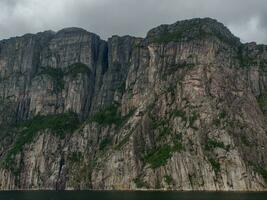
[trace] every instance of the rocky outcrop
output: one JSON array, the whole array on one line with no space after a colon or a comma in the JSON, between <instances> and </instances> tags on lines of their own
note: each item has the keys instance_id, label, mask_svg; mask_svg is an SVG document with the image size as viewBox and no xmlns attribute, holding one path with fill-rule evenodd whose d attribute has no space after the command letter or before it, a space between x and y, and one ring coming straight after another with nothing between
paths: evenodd
<instances>
[{"instance_id":1,"label":"rocky outcrop","mask_svg":"<svg viewBox=\"0 0 267 200\"><path fill-rule=\"evenodd\" d=\"M78 28L68 28L55 33L51 31L4 40L0 42L0 156L1 160L0 175L0 189L108 189L125 190L148 189L183 190L263 191L267 189L267 137L266 130L267 92L267 46L253 43L243 44L222 24L212 19L207 18L181 21L171 25L162 25L149 31L146 38L124 37L114 36L106 41L101 40L97 35Z\"/></svg>"}]
</instances>

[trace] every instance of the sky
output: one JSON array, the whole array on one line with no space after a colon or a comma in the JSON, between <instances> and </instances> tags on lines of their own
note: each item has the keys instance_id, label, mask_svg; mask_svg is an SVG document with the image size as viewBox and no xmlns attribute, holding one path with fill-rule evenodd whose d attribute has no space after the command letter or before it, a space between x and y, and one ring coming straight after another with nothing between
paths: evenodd
<instances>
[{"instance_id":1,"label":"sky","mask_svg":"<svg viewBox=\"0 0 267 200\"><path fill-rule=\"evenodd\" d=\"M34 33L46 30L52 30L57 31L66 27L79 27L95 33L106 39L114 35L131 35L140 37L144 37L150 29L161 24L170 24L180 20L201 17L209 17L214 18L223 23L237 36L244 42L254 42L267 44L267 0L0 0L0 39L6 39L10 37L22 35L26 33Z\"/></svg>"}]
</instances>

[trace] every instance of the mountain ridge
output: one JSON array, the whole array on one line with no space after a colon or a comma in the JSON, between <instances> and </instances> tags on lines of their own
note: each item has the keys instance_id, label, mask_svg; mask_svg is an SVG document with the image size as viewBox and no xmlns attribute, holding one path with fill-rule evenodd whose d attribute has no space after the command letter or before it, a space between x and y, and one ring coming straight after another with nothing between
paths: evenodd
<instances>
[{"instance_id":1,"label":"mountain ridge","mask_svg":"<svg viewBox=\"0 0 267 200\"><path fill-rule=\"evenodd\" d=\"M261 191L266 190L267 166L266 156L267 152L266 116L267 88L267 46L253 43L242 44L224 25L210 18L179 21L171 25L163 25L149 31L147 38L138 38L130 36L113 36L106 41L95 34L79 28L67 28L57 32L47 32L0 41L0 190L26 189L54 189L58 190L71 189L130 190L147 189L162 190Z\"/></svg>"},{"instance_id":2,"label":"mountain ridge","mask_svg":"<svg viewBox=\"0 0 267 200\"><path fill-rule=\"evenodd\" d=\"M35 35L46 33L49 33L56 34L62 31L70 29L74 29L79 30L83 32L85 31L88 33L93 34L99 37L103 40L106 41L114 36L123 37L127 37L127 36L135 38L144 39L148 37L149 33L150 32L156 29L163 27L179 26L180 23L185 23L194 21L211 22L221 25L229 32L231 31L223 24L224 23L219 22L215 19L207 17L203 17L205 18L196 18L181 20L176 21L178 22L168 24L164 24L160 25L157 27L150 29L145 37L139 37L127 34L125 35L116 35L116 34L111 36L105 40L101 38L98 34L85 29L80 27L69 27L63 28L57 31L50 30L46 30L41 32L33 33L27 33L20 36L11 37L9 38L5 38L0 40L1 41L9 40L15 38L19 38L24 37L28 35L30 36ZM253 41L249 42L245 42L244 44L249 43L254 43L254 42L259 45L266 45L264 44L258 44L257 42Z\"/></svg>"}]
</instances>

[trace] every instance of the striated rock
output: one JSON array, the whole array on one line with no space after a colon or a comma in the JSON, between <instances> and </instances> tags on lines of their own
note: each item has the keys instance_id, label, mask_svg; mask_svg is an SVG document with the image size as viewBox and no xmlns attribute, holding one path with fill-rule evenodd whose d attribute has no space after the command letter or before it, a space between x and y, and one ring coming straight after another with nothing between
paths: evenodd
<instances>
[{"instance_id":1,"label":"striated rock","mask_svg":"<svg viewBox=\"0 0 267 200\"><path fill-rule=\"evenodd\" d=\"M267 137L266 130L267 92L267 46L254 43L242 44L223 24L209 18L180 21L171 25L162 25L149 31L146 38L124 37L114 36L106 41L101 40L99 36L78 28L67 28L56 33L49 31L0 41L0 182L0 190L20 189L108 189L125 190L148 189L177 190L264 191L267 187Z\"/></svg>"}]
</instances>

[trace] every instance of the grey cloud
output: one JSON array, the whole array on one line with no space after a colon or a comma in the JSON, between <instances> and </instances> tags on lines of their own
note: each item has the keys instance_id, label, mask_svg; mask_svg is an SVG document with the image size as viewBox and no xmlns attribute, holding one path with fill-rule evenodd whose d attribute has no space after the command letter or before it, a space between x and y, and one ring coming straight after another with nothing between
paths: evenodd
<instances>
[{"instance_id":1,"label":"grey cloud","mask_svg":"<svg viewBox=\"0 0 267 200\"><path fill-rule=\"evenodd\" d=\"M164 23L173 23L178 20L199 17L212 17L222 22L230 28L232 32L246 42L255 41L259 43L267 43L267 0L168 0L0 0L0 7L4 11L0 13L0 39L23 34L30 32L36 32L50 29L54 30L58 30L65 27L74 26L81 27L97 34L105 39L115 34L120 35L126 35L128 34L136 36L144 37L149 29Z\"/></svg>"}]
</instances>

